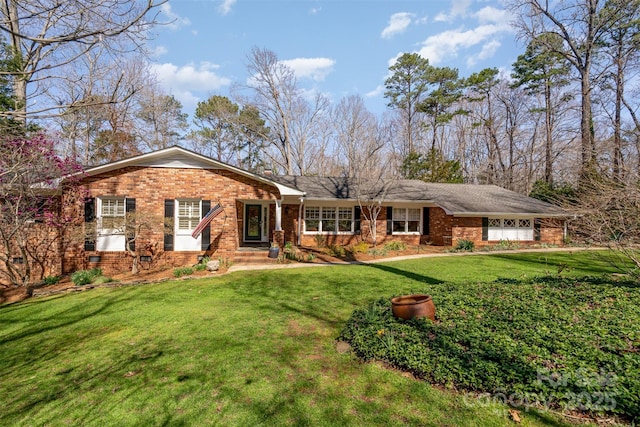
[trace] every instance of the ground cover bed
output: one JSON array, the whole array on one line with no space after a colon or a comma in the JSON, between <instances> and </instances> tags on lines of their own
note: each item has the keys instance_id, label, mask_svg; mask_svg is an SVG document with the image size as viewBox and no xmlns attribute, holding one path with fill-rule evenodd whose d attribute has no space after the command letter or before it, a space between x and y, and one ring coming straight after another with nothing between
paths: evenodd
<instances>
[{"instance_id":1,"label":"ground cover bed","mask_svg":"<svg viewBox=\"0 0 640 427\"><path fill-rule=\"evenodd\" d=\"M365 363L354 353L339 345L337 339L355 311L366 309L377 300L419 289L443 296L455 286L478 286L501 279L500 286L524 286L506 281L561 274L564 278L613 273L605 259L588 252L564 252L427 258L367 265L346 265L262 271L247 271L190 280L171 280L32 299L0 306L0 393L3 397L0 425L93 425L114 426L137 425L421 425L510 426L515 421L509 406L425 381L382 362ZM532 407L519 412L520 426L557 426L573 424L573 419ZM445 316L447 303L438 300L438 316ZM637 358L637 353L628 352L626 358ZM615 373L624 376L624 364ZM469 306L467 313L479 309Z\"/></svg>"},{"instance_id":2,"label":"ground cover bed","mask_svg":"<svg viewBox=\"0 0 640 427\"><path fill-rule=\"evenodd\" d=\"M593 415L618 414L632 421L640 418L640 288L637 282L598 277L571 278L557 277L542 277L522 280L504 279L488 283L451 284L427 288L436 304L437 317L435 322L428 319L401 320L393 316L390 298L382 298L355 312L341 333L342 339L350 343L361 359L381 361L435 384L479 394L485 399L495 399L520 408L542 407L566 413L587 413Z\"/></svg>"}]
</instances>

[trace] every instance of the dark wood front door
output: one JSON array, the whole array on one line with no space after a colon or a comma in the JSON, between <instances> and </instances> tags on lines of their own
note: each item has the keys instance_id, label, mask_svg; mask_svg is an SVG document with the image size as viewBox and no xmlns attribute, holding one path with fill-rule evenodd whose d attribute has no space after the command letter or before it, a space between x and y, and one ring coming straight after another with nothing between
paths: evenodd
<instances>
[{"instance_id":1,"label":"dark wood front door","mask_svg":"<svg viewBox=\"0 0 640 427\"><path fill-rule=\"evenodd\" d=\"M263 236L262 231L262 220L263 222L262 213L262 205L256 204L246 204L245 207L244 236L244 239L248 241L261 241Z\"/></svg>"}]
</instances>

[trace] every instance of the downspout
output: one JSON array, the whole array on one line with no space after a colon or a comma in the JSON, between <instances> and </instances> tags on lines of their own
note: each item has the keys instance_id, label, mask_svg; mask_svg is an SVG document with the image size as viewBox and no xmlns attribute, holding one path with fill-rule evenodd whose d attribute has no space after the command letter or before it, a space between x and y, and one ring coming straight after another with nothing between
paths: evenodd
<instances>
[{"instance_id":1,"label":"downspout","mask_svg":"<svg viewBox=\"0 0 640 427\"><path fill-rule=\"evenodd\" d=\"M299 212L298 216L297 239L297 246L300 246L301 244L302 216L304 201L304 196L307 194L305 193L300 197Z\"/></svg>"}]
</instances>

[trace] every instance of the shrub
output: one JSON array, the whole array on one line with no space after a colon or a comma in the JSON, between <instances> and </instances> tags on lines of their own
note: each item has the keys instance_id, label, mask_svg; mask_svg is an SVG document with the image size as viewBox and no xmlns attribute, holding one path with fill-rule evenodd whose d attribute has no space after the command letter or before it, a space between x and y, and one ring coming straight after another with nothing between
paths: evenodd
<instances>
[{"instance_id":1,"label":"shrub","mask_svg":"<svg viewBox=\"0 0 640 427\"><path fill-rule=\"evenodd\" d=\"M198 271L203 271L206 269L207 265L207 264L210 260L211 259L207 256L204 256L194 267L195 270Z\"/></svg>"},{"instance_id":2,"label":"shrub","mask_svg":"<svg viewBox=\"0 0 640 427\"><path fill-rule=\"evenodd\" d=\"M353 254L363 253L367 253L369 246L366 242L359 242L359 243L352 246L351 250Z\"/></svg>"},{"instance_id":3,"label":"shrub","mask_svg":"<svg viewBox=\"0 0 640 427\"><path fill-rule=\"evenodd\" d=\"M99 268L95 268L90 270L80 270L75 272L71 275L71 279L73 283L77 286L81 286L89 284L93 282L97 277L102 276L102 270Z\"/></svg>"},{"instance_id":4,"label":"shrub","mask_svg":"<svg viewBox=\"0 0 640 427\"><path fill-rule=\"evenodd\" d=\"M190 275L194 272L193 268L189 267L177 267L179 268L174 268L173 273L174 277L179 278L185 275Z\"/></svg>"},{"instance_id":5,"label":"shrub","mask_svg":"<svg viewBox=\"0 0 640 427\"><path fill-rule=\"evenodd\" d=\"M97 276L92 282L93 284L97 284L110 283L114 281L112 278L104 276Z\"/></svg>"},{"instance_id":6,"label":"shrub","mask_svg":"<svg viewBox=\"0 0 640 427\"><path fill-rule=\"evenodd\" d=\"M44 284L47 285L53 285L58 283L61 279L61 277L59 276L46 276L43 280Z\"/></svg>"},{"instance_id":7,"label":"shrub","mask_svg":"<svg viewBox=\"0 0 640 427\"><path fill-rule=\"evenodd\" d=\"M346 251L344 247L339 245L329 245L327 246L328 250L328 255L336 257L341 258L346 256Z\"/></svg>"},{"instance_id":8,"label":"shrub","mask_svg":"<svg viewBox=\"0 0 640 427\"><path fill-rule=\"evenodd\" d=\"M640 415L638 400L640 393L640 338L636 326L640 320L640 287L633 281L609 282L605 279L545 277L520 281L512 279L483 284L449 284L428 289L436 305L436 322L420 319L404 321L392 316L390 298L381 299L355 311L340 334L340 338L350 343L355 354L363 360L379 360L433 383L448 387L506 397L505 401L532 407L542 404L550 407L593 414L614 413L637 420Z\"/></svg>"},{"instance_id":9,"label":"shrub","mask_svg":"<svg viewBox=\"0 0 640 427\"><path fill-rule=\"evenodd\" d=\"M383 257L386 256L388 251L386 247L381 247L383 248L373 248L369 249L367 253L370 255L375 256L379 256Z\"/></svg>"},{"instance_id":10,"label":"shrub","mask_svg":"<svg viewBox=\"0 0 640 427\"><path fill-rule=\"evenodd\" d=\"M458 240L454 249L456 251L466 251L471 252L475 249L474 248L475 245L473 241L465 239L462 239Z\"/></svg>"},{"instance_id":11,"label":"shrub","mask_svg":"<svg viewBox=\"0 0 640 427\"><path fill-rule=\"evenodd\" d=\"M406 245L404 242L400 241L392 241L385 244L384 247L386 250L397 251L405 250L406 249Z\"/></svg>"}]
</instances>

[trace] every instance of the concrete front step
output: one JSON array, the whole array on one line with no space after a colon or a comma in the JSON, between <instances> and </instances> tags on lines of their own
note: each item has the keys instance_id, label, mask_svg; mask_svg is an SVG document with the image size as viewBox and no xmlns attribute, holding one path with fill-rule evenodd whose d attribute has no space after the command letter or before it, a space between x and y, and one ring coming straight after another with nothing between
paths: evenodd
<instances>
[{"instance_id":1,"label":"concrete front step","mask_svg":"<svg viewBox=\"0 0 640 427\"><path fill-rule=\"evenodd\" d=\"M269 248L241 248L235 252L233 262L236 264L254 264L277 263L279 259L275 258L269 258Z\"/></svg>"}]
</instances>

